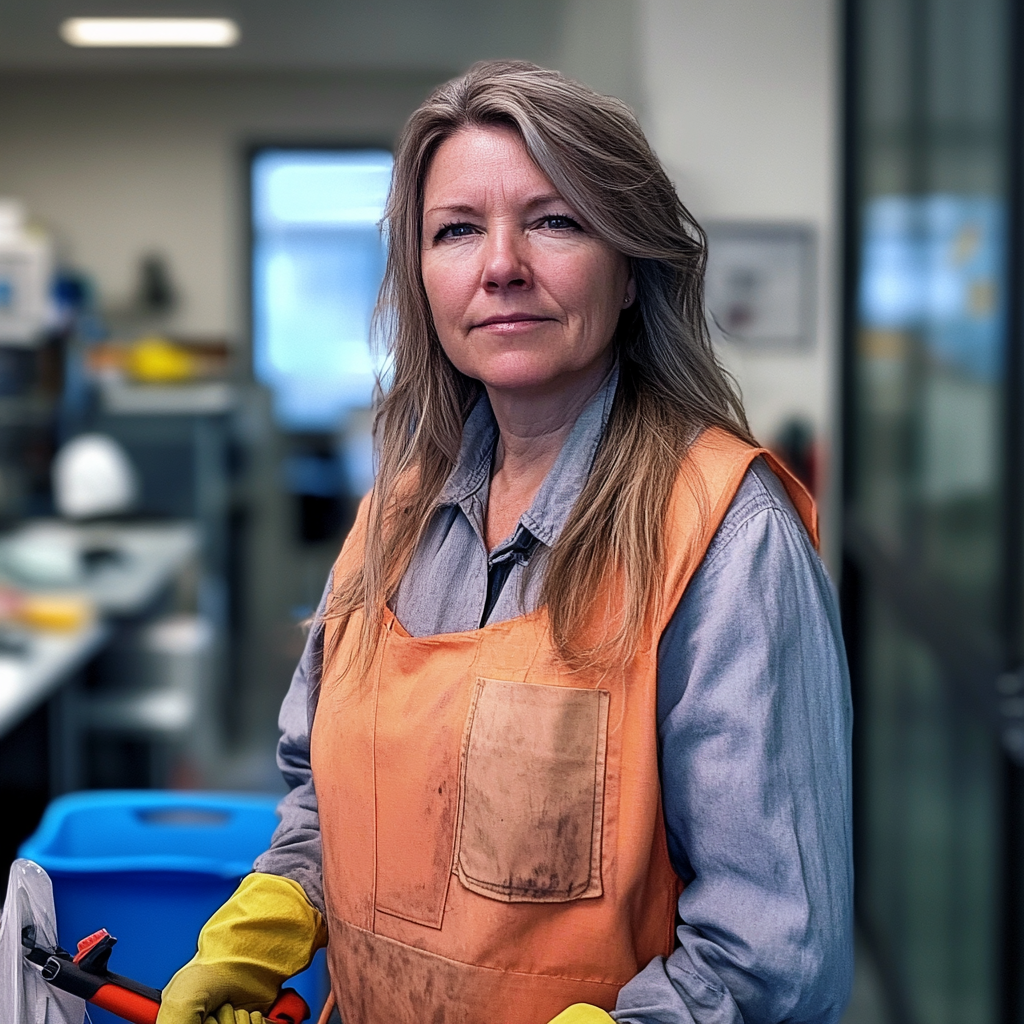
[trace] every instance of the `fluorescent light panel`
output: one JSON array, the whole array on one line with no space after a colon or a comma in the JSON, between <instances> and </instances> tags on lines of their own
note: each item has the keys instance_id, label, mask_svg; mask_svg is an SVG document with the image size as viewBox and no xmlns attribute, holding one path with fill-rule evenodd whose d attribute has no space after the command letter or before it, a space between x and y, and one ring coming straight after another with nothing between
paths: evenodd
<instances>
[{"instance_id":1,"label":"fluorescent light panel","mask_svg":"<svg viewBox=\"0 0 1024 1024\"><path fill-rule=\"evenodd\" d=\"M239 37L239 28L233 20L224 18L82 18L69 18L61 24L60 33L65 42L77 47L227 47L235 44Z\"/></svg>"}]
</instances>

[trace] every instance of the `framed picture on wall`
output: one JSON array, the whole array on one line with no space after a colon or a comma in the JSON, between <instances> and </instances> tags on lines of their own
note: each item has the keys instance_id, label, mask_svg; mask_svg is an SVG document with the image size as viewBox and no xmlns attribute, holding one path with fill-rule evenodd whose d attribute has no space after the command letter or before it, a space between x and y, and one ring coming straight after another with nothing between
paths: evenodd
<instances>
[{"instance_id":1,"label":"framed picture on wall","mask_svg":"<svg viewBox=\"0 0 1024 1024\"><path fill-rule=\"evenodd\" d=\"M815 231L810 225L754 222L711 222L704 225L709 245L705 298L712 336L759 348L808 348L813 345L815 334L815 286L816 256Z\"/></svg>"}]
</instances>

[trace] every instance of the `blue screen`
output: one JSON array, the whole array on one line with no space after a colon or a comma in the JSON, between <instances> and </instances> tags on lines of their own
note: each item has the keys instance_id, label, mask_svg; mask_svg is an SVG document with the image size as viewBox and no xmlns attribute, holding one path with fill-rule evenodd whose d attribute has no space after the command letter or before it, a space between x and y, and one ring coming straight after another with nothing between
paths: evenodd
<instances>
[{"instance_id":1,"label":"blue screen","mask_svg":"<svg viewBox=\"0 0 1024 1024\"><path fill-rule=\"evenodd\" d=\"M391 178L393 156L385 150L324 150L262 149L251 164L252 226L252 314L254 371L257 379L272 389L276 420L287 431L333 431L351 409L370 407L378 367L369 346L371 318L384 270L385 252L379 227Z\"/></svg>"}]
</instances>

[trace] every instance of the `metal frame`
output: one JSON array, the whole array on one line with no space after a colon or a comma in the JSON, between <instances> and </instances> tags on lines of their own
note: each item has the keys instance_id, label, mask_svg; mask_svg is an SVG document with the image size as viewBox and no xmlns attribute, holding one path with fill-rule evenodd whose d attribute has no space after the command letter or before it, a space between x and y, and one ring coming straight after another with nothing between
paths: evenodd
<instances>
[{"instance_id":1,"label":"metal frame","mask_svg":"<svg viewBox=\"0 0 1024 1024\"><path fill-rule=\"evenodd\" d=\"M1004 614L1002 625L1005 641L1004 671L1017 681L1017 690L1024 690L1024 72L1024 6L1017 0L1009 3L1010 30L1008 34L1009 99L1007 172L1008 214L1006 378L1004 397L1004 497L1003 520L1004 574L1001 598ZM1003 809L1004 815L1002 957L1002 990L1003 1020L1010 1024L1024 1020L1024 817L1024 767L1019 759L1005 759Z\"/></svg>"}]
</instances>

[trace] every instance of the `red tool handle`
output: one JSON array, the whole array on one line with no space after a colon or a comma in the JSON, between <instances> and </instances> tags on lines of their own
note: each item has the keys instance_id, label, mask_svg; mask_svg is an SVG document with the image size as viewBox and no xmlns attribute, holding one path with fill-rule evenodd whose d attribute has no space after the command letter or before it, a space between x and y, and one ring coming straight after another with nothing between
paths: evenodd
<instances>
[{"instance_id":1,"label":"red tool handle","mask_svg":"<svg viewBox=\"0 0 1024 1024\"><path fill-rule=\"evenodd\" d=\"M137 993L113 984L102 985L89 1001L95 1005L125 1019L133 1024L156 1024L160 1004ZM294 989L284 989L264 1019L270 1024L301 1024L310 1017L310 1010L302 997Z\"/></svg>"},{"instance_id":2,"label":"red tool handle","mask_svg":"<svg viewBox=\"0 0 1024 1024\"><path fill-rule=\"evenodd\" d=\"M159 1008L159 1004L139 994L112 984L107 984L100 987L89 1001L97 1006L125 1019L133 1024L155 1024Z\"/></svg>"},{"instance_id":3,"label":"red tool handle","mask_svg":"<svg viewBox=\"0 0 1024 1024\"><path fill-rule=\"evenodd\" d=\"M269 1011L265 1019L272 1024L301 1024L310 1017L310 1010L304 999L293 989L288 988L281 991L278 998Z\"/></svg>"}]
</instances>

